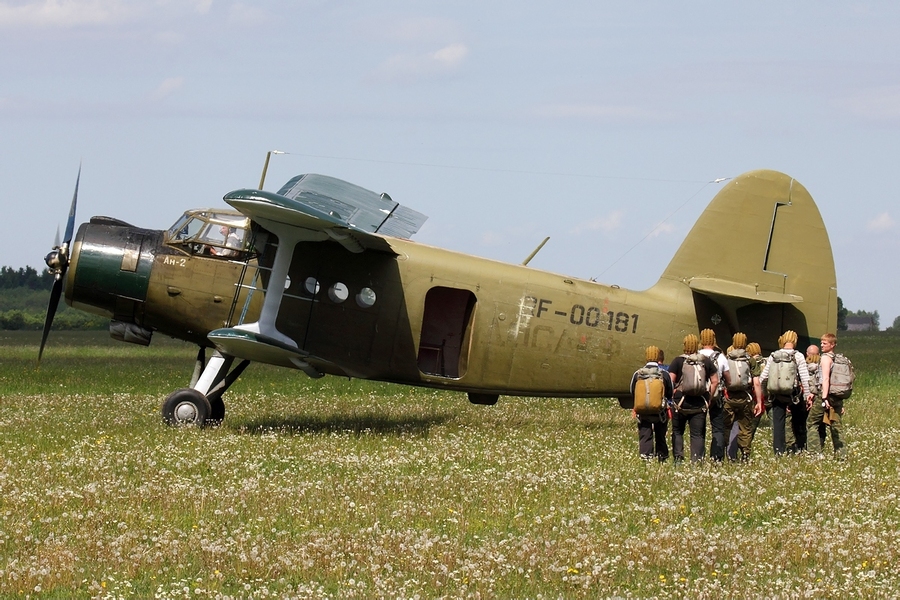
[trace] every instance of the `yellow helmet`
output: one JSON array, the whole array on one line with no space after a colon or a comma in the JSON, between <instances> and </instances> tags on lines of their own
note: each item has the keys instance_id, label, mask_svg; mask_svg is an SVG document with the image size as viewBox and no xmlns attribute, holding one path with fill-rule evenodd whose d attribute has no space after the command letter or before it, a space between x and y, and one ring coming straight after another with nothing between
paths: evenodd
<instances>
[{"instance_id":1,"label":"yellow helmet","mask_svg":"<svg viewBox=\"0 0 900 600\"><path fill-rule=\"evenodd\" d=\"M798 341L798 336L796 332L792 330L787 330L782 336L780 345L783 346L786 344L796 345Z\"/></svg>"},{"instance_id":2,"label":"yellow helmet","mask_svg":"<svg viewBox=\"0 0 900 600\"><path fill-rule=\"evenodd\" d=\"M694 334L689 334L684 337L683 344L684 354L692 354L697 352L699 347L699 342L698 337Z\"/></svg>"}]
</instances>

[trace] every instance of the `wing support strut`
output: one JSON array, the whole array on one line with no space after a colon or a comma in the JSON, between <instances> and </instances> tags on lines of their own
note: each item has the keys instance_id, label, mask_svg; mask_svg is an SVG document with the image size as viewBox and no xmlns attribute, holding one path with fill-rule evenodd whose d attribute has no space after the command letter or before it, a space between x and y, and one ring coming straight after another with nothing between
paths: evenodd
<instances>
[{"instance_id":1,"label":"wing support strut","mask_svg":"<svg viewBox=\"0 0 900 600\"><path fill-rule=\"evenodd\" d=\"M294 249L301 237L292 226L269 226L278 237L278 246L259 319L254 323L238 325L233 328L256 334L265 340L267 338L296 349L298 345L293 339L278 331L275 323L283 297L289 269L292 260Z\"/></svg>"}]
</instances>

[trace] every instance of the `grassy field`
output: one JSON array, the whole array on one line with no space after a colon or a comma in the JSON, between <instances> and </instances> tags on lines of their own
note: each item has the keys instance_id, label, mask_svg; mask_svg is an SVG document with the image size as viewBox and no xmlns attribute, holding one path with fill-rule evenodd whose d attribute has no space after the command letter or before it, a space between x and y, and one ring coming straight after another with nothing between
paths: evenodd
<instances>
[{"instance_id":1,"label":"grassy field","mask_svg":"<svg viewBox=\"0 0 900 600\"><path fill-rule=\"evenodd\" d=\"M149 349L111 342L100 332L54 332L40 370L35 369L38 333L0 331L0 597L316 598L431 597L691 597L895 597L900 595L900 433L897 398L900 393L900 336L843 336L839 346L857 365L857 386L844 419L850 457L843 462L806 456L772 457L770 428L760 429L750 464L659 465L638 460L635 425L615 401L502 398L496 407L471 406L463 395L335 378L313 381L296 372L252 365L226 396L228 412L224 426L208 429L171 429L160 424L161 399L189 380L195 349L177 342L157 339Z\"/></svg>"}]
</instances>

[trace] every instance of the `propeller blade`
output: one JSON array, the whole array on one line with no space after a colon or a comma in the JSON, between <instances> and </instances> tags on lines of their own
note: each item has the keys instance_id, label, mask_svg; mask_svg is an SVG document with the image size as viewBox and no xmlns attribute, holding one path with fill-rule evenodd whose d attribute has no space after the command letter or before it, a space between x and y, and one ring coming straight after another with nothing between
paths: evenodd
<instances>
[{"instance_id":1,"label":"propeller blade","mask_svg":"<svg viewBox=\"0 0 900 600\"><path fill-rule=\"evenodd\" d=\"M62 274L55 279L53 286L46 316L40 346L38 360L38 365L40 364L41 358L60 299L64 282Z\"/></svg>"},{"instance_id":2,"label":"propeller blade","mask_svg":"<svg viewBox=\"0 0 900 600\"><path fill-rule=\"evenodd\" d=\"M74 230L76 208L81 169L81 165L80 164L77 177L75 189L68 217L68 220L63 241L64 244L68 245L72 238Z\"/></svg>"},{"instance_id":3,"label":"propeller blade","mask_svg":"<svg viewBox=\"0 0 900 600\"><path fill-rule=\"evenodd\" d=\"M42 334L38 359L39 367L43 352L62 293L65 275L68 267L69 257L69 246L73 236L78 192L80 181L81 165L79 165L78 174L63 241L61 246L59 240L59 228L57 228L55 247L45 258L46 263L55 276Z\"/></svg>"},{"instance_id":4,"label":"propeller blade","mask_svg":"<svg viewBox=\"0 0 900 600\"><path fill-rule=\"evenodd\" d=\"M57 225L56 234L55 233L54 244L54 248L58 248L60 245L60 230L59 225Z\"/></svg>"}]
</instances>

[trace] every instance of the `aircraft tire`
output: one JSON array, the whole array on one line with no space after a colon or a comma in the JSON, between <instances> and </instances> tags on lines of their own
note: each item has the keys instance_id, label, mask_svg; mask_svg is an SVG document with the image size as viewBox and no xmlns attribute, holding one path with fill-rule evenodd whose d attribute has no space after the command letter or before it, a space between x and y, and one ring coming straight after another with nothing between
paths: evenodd
<instances>
[{"instance_id":1,"label":"aircraft tire","mask_svg":"<svg viewBox=\"0 0 900 600\"><path fill-rule=\"evenodd\" d=\"M221 425L225 417L225 404L221 395L218 396L209 400L211 410L205 424L208 426L217 426Z\"/></svg>"},{"instance_id":2,"label":"aircraft tire","mask_svg":"<svg viewBox=\"0 0 900 600\"><path fill-rule=\"evenodd\" d=\"M195 426L200 427L204 426L212 413L212 409L209 401L204 394L191 388L183 388L174 391L167 397L162 406L162 415L164 422L171 426Z\"/></svg>"}]
</instances>

